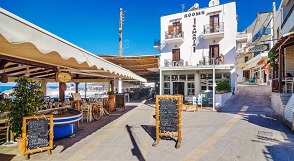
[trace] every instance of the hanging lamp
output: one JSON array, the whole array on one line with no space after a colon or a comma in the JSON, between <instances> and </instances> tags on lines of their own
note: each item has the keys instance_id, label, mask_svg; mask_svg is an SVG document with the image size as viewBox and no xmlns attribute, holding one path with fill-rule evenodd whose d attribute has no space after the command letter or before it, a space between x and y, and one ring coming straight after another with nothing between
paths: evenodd
<instances>
[{"instance_id":1,"label":"hanging lamp","mask_svg":"<svg viewBox=\"0 0 294 161\"><path fill-rule=\"evenodd\" d=\"M1 74L1 82L3 83L7 83L8 81L8 77L6 72L5 71L5 66L4 68L4 72L2 73Z\"/></svg>"}]
</instances>

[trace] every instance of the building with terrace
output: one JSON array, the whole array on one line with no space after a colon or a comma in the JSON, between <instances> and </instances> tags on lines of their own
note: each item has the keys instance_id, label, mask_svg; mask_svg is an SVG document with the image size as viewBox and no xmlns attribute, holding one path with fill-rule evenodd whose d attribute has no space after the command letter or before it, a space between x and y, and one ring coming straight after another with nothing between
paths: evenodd
<instances>
[{"instance_id":1,"label":"building with terrace","mask_svg":"<svg viewBox=\"0 0 294 161\"><path fill-rule=\"evenodd\" d=\"M208 7L200 9L197 3L186 12L177 13L161 17L161 40L154 40L154 48L155 48L161 51L160 62L160 94L180 94L186 96L188 95L198 97L200 94L207 104L214 107L221 104L216 101L215 92L216 83L222 80L225 80L229 82L232 88L232 92L234 92L237 81L237 73L236 68L237 64L236 55L236 46L237 24L236 7L235 2L220 5L218 0L211 0Z\"/></svg>"}]
</instances>

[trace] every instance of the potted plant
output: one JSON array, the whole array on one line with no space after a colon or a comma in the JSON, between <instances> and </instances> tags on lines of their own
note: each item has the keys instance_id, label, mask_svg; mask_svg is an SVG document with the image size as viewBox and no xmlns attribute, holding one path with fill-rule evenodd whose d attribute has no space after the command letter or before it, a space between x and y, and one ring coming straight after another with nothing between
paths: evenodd
<instances>
[{"instance_id":1,"label":"potted plant","mask_svg":"<svg viewBox=\"0 0 294 161\"><path fill-rule=\"evenodd\" d=\"M114 96L115 98L114 91L112 90L106 93L110 96L109 97L108 102L109 112L111 112L115 110Z\"/></svg>"},{"instance_id":2,"label":"potted plant","mask_svg":"<svg viewBox=\"0 0 294 161\"><path fill-rule=\"evenodd\" d=\"M109 99L113 99L114 97L114 91L112 90L106 93L109 95Z\"/></svg>"},{"instance_id":3,"label":"potted plant","mask_svg":"<svg viewBox=\"0 0 294 161\"><path fill-rule=\"evenodd\" d=\"M224 80L223 80L219 82L218 82L216 86L216 92L217 94L221 94L231 92L231 86L228 81Z\"/></svg>"},{"instance_id":4,"label":"potted plant","mask_svg":"<svg viewBox=\"0 0 294 161\"><path fill-rule=\"evenodd\" d=\"M8 122L13 133L16 138L17 136L19 141L19 139L24 140L21 138L22 132L22 119L24 116L28 116L35 115L40 107L42 106L43 94L41 90L41 84L37 82L34 82L30 81L25 77L21 77L15 80L16 84L13 91L11 95L13 99L10 99L9 107Z\"/></svg>"}]
</instances>

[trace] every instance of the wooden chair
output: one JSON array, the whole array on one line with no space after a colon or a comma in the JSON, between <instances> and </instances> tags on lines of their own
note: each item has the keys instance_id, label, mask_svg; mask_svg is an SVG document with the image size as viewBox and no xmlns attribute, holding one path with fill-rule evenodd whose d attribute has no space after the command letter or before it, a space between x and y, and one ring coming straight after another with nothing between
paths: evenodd
<instances>
[{"instance_id":1,"label":"wooden chair","mask_svg":"<svg viewBox=\"0 0 294 161\"><path fill-rule=\"evenodd\" d=\"M87 122L91 121L91 105L87 104L82 104L84 105L81 105L82 116L82 120L83 122L85 118L87 120Z\"/></svg>"}]
</instances>

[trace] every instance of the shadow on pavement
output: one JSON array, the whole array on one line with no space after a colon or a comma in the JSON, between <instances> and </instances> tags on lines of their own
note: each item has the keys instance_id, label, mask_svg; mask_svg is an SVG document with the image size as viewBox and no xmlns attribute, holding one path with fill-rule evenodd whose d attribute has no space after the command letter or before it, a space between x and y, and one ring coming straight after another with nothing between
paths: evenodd
<instances>
[{"instance_id":1,"label":"shadow on pavement","mask_svg":"<svg viewBox=\"0 0 294 161\"><path fill-rule=\"evenodd\" d=\"M61 152L65 151L65 150L81 140L85 138L103 127L109 123L115 120L124 114L133 109L138 106L136 105L129 105L126 107L126 111L120 111L116 110L116 111L110 113L110 115L108 115L101 117L102 118L97 121L87 122L81 122L80 125L80 129L77 130L75 134L69 137L66 137L54 140L54 149L59 146L62 146L63 148Z\"/></svg>"},{"instance_id":2,"label":"shadow on pavement","mask_svg":"<svg viewBox=\"0 0 294 161\"><path fill-rule=\"evenodd\" d=\"M142 127L149 135L155 142L156 139L156 129L154 125L141 125Z\"/></svg>"},{"instance_id":3,"label":"shadow on pavement","mask_svg":"<svg viewBox=\"0 0 294 161\"><path fill-rule=\"evenodd\" d=\"M3 161L9 161L13 159L16 155L14 155L4 154L0 153L0 160Z\"/></svg>"},{"instance_id":4,"label":"shadow on pavement","mask_svg":"<svg viewBox=\"0 0 294 161\"><path fill-rule=\"evenodd\" d=\"M144 157L141 152L141 151L136 142L132 133L132 126L126 125L127 130L129 134L131 140L134 148L131 150L133 155L137 157L139 159L137 160L144 161L145 161Z\"/></svg>"}]
</instances>

